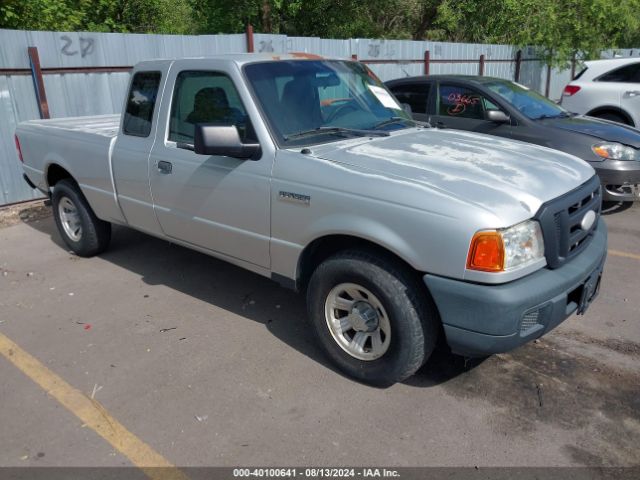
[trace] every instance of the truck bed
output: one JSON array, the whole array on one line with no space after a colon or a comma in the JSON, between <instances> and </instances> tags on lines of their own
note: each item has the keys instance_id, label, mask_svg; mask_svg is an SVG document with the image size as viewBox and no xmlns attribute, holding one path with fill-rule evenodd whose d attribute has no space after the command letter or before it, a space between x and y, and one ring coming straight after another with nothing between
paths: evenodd
<instances>
[{"instance_id":1,"label":"truck bed","mask_svg":"<svg viewBox=\"0 0 640 480\"><path fill-rule=\"evenodd\" d=\"M26 126L32 125L36 128L41 125L71 132L83 132L110 138L115 137L118 132L118 127L120 123L120 114L110 114L108 115L97 115L86 117L75 117L55 118L48 120L31 120L22 124Z\"/></svg>"},{"instance_id":2,"label":"truck bed","mask_svg":"<svg viewBox=\"0 0 640 480\"><path fill-rule=\"evenodd\" d=\"M121 115L119 114L104 115L73 117L43 120L34 120L21 123L20 129L27 131L32 130L36 131L43 127L53 134L53 131L76 132L82 132L82 134L89 134L101 137L112 138L116 136L118 131Z\"/></svg>"},{"instance_id":3,"label":"truck bed","mask_svg":"<svg viewBox=\"0 0 640 480\"><path fill-rule=\"evenodd\" d=\"M117 139L121 115L106 115L60 118L45 120L35 120L21 123L17 128L16 134L20 141L23 153L25 172L33 183L43 191L48 191L47 174L49 165L54 164L72 173L83 193L94 207L100 218L118 222L122 220L115 198L110 158L112 145Z\"/></svg>"}]
</instances>

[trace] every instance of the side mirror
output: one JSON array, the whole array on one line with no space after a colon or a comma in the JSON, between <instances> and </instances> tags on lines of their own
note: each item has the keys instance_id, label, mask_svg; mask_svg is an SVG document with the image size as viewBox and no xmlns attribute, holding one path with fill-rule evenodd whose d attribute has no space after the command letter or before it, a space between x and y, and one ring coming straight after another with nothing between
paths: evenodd
<instances>
[{"instance_id":1,"label":"side mirror","mask_svg":"<svg viewBox=\"0 0 640 480\"><path fill-rule=\"evenodd\" d=\"M410 116L412 116L412 108L410 104L406 103L401 103L401 106L405 113L406 113Z\"/></svg>"},{"instance_id":2,"label":"side mirror","mask_svg":"<svg viewBox=\"0 0 640 480\"><path fill-rule=\"evenodd\" d=\"M202 124L196 124L195 128L194 143L194 150L196 154L205 155L218 155L231 157L241 159L258 159L261 149L259 144L243 144L236 126L222 126Z\"/></svg>"},{"instance_id":3,"label":"side mirror","mask_svg":"<svg viewBox=\"0 0 640 480\"><path fill-rule=\"evenodd\" d=\"M488 110L487 113L487 120L491 121L492 122L501 124L504 123L510 123L510 118L507 114L500 110Z\"/></svg>"}]
</instances>

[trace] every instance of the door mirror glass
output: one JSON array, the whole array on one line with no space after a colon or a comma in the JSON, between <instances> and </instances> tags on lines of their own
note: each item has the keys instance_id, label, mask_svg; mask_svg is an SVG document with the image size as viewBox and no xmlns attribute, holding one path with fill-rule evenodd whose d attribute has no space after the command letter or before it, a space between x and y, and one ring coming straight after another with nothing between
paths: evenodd
<instances>
[{"instance_id":1,"label":"door mirror glass","mask_svg":"<svg viewBox=\"0 0 640 480\"><path fill-rule=\"evenodd\" d=\"M502 111L500 110L487 110L486 113L487 117L487 121L488 120L495 123L509 123L510 121L510 117Z\"/></svg>"},{"instance_id":2,"label":"door mirror glass","mask_svg":"<svg viewBox=\"0 0 640 480\"><path fill-rule=\"evenodd\" d=\"M241 141L239 132L236 126L225 126L201 124L195 124L194 148L195 154L206 155L213 155L226 156L241 159L250 159L257 160L261 152L260 145L257 143L246 144Z\"/></svg>"}]
</instances>

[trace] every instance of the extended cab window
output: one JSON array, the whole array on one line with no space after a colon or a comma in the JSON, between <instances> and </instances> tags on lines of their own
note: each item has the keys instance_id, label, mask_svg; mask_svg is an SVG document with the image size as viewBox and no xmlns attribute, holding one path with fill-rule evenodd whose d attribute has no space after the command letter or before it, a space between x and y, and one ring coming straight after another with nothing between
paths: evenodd
<instances>
[{"instance_id":1,"label":"extended cab window","mask_svg":"<svg viewBox=\"0 0 640 480\"><path fill-rule=\"evenodd\" d=\"M640 63L636 63L619 68L612 71L600 77L598 81L605 82L613 82L636 83L640 83Z\"/></svg>"},{"instance_id":2,"label":"extended cab window","mask_svg":"<svg viewBox=\"0 0 640 480\"><path fill-rule=\"evenodd\" d=\"M391 90L399 102L401 103L410 105L412 112L415 113L426 114L426 107L431 85L430 83L423 83L419 84L408 84L395 86L391 88Z\"/></svg>"},{"instance_id":3,"label":"extended cab window","mask_svg":"<svg viewBox=\"0 0 640 480\"><path fill-rule=\"evenodd\" d=\"M223 126L237 126L242 141L249 143L255 140L255 135L248 119L245 108L231 79L224 73L205 71L183 71L177 76L172 105L168 139L172 141L186 143L193 143L195 128L195 124L203 124Z\"/></svg>"},{"instance_id":4,"label":"extended cab window","mask_svg":"<svg viewBox=\"0 0 640 480\"><path fill-rule=\"evenodd\" d=\"M134 75L131 86L124 116L123 129L123 134L144 137L148 137L150 133L155 104L161 77L161 72L139 72Z\"/></svg>"}]
</instances>

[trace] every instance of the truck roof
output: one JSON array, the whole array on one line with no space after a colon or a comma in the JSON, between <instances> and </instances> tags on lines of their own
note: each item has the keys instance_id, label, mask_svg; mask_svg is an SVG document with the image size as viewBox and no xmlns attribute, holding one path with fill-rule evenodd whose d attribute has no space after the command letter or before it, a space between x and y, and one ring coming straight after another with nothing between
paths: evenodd
<instances>
[{"instance_id":1,"label":"truck roof","mask_svg":"<svg viewBox=\"0 0 640 480\"><path fill-rule=\"evenodd\" d=\"M478 84L482 84L499 81L500 82L511 82L510 80L496 77L474 75L452 74L432 74L428 75L424 75L409 77L404 77L384 82L389 85L400 83L419 83L430 80L449 81L463 81Z\"/></svg>"},{"instance_id":2,"label":"truck roof","mask_svg":"<svg viewBox=\"0 0 640 480\"><path fill-rule=\"evenodd\" d=\"M214 60L221 60L236 64L240 66L249 63L269 61L292 60L335 60L338 58L328 58L313 54L302 52L292 52L284 54L272 53L238 53L222 54L210 56L167 58L152 59L139 62L135 67L142 67L147 64L158 65L159 62L166 62L168 63L186 61L196 61L200 60L203 62Z\"/></svg>"}]
</instances>

